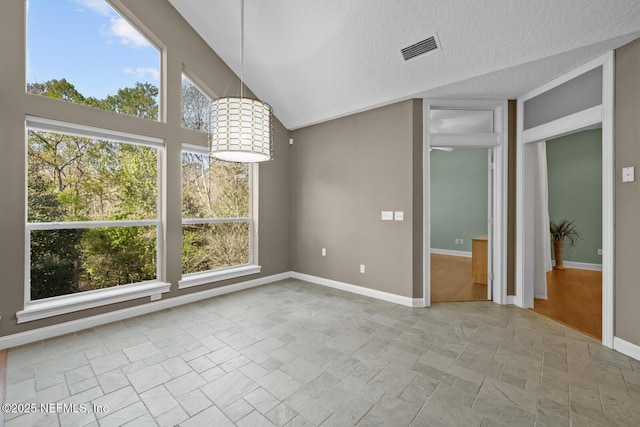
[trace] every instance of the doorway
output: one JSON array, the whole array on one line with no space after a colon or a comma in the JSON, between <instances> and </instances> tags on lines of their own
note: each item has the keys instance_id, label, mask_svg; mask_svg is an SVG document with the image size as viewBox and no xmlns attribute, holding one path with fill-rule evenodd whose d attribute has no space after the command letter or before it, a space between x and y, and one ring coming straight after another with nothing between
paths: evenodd
<instances>
[{"instance_id":1,"label":"doorway","mask_svg":"<svg viewBox=\"0 0 640 427\"><path fill-rule=\"evenodd\" d=\"M492 243L490 238L489 223L492 195L492 149L461 147L431 147L430 170L431 194L431 248L430 252L431 282L431 302L491 300L491 289L489 282L491 267L488 256Z\"/></svg>"},{"instance_id":2,"label":"doorway","mask_svg":"<svg viewBox=\"0 0 640 427\"><path fill-rule=\"evenodd\" d=\"M432 247L438 249L432 240L432 219L431 206L436 202L432 198L431 158L465 149L481 150L484 154L484 181L487 194L485 199L487 204L484 227L486 231L485 251L486 279L487 285L482 285L485 293L484 298L502 304L507 303L506 284L503 280L506 276L506 220L507 146L506 142L507 128L507 101L478 101L432 100L424 99L424 110L423 189L423 251L424 255L423 294L424 306L430 306L431 299L432 260L442 254L432 253ZM447 239L458 239L458 252L472 253L473 240L484 236L479 230L451 236ZM452 252L444 255L461 255L454 249L447 249ZM467 267L463 267L463 275L471 274Z\"/></svg>"},{"instance_id":3,"label":"doorway","mask_svg":"<svg viewBox=\"0 0 640 427\"><path fill-rule=\"evenodd\" d=\"M558 262L557 256L551 246L549 261L553 258L553 267L546 274L547 289L544 295L534 295L534 311L558 321L598 339L602 337L602 173L602 129L598 128L580 131L539 143L545 146L546 168L541 172L545 172L548 184L547 207L549 220L557 232L570 234L560 244L562 262Z\"/></svg>"},{"instance_id":4,"label":"doorway","mask_svg":"<svg viewBox=\"0 0 640 427\"><path fill-rule=\"evenodd\" d=\"M528 93L518 98L517 169L516 274L516 305L525 308L532 308L534 304L535 285L539 282L534 266L536 258L534 241L536 237L533 214L537 210L533 196L536 166L535 159L535 147L537 143L588 129L602 127L602 202L601 206L602 216L602 344L613 348L613 285L614 215L613 112L613 52L610 52Z\"/></svg>"}]
</instances>

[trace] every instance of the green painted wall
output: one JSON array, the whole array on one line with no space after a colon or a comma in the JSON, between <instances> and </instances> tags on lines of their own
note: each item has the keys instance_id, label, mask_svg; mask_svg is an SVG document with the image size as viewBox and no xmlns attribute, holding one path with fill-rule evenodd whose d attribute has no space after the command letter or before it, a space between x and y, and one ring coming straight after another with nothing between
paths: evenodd
<instances>
[{"instance_id":1,"label":"green painted wall","mask_svg":"<svg viewBox=\"0 0 640 427\"><path fill-rule=\"evenodd\" d=\"M548 141L546 146L548 171L549 201L549 213L551 221L557 221L562 218L575 219L575 224L582 238L577 243L574 247L565 249L565 260L569 261L598 264L602 264L602 257L597 254L597 249L602 247L602 157L601 146L602 142L601 129L596 129L581 132Z\"/></svg>"},{"instance_id":2,"label":"green painted wall","mask_svg":"<svg viewBox=\"0 0 640 427\"><path fill-rule=\"evenodd\" d=\"M431 248L471 252L471 238L487 234L488 202L488 150L479 148L457 148L450 152L434 150L431 153L430 171L431 187ZM454 244L456 238L464 238L464 244Z\"/></svg>"}]
</instances>

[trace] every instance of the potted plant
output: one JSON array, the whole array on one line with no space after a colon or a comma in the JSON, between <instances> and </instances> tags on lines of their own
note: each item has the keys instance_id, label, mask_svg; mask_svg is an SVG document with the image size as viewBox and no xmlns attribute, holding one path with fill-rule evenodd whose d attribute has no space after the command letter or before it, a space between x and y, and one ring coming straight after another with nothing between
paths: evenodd
<instances>
[{"instance_id":1,"label":"potted plant","mask_svg":"<svg viewBox=\"0 0 640 427\"><path fill-rule=\"evenodd\" d=\"M564 254L564 242L566 238L569 242L569 246L571 247L575 245L580 236L574 224L575 220L563 219L556 223L550 220L550 232L554 244L555 264L554 269L561 270L565 269L563 262Z\"/></svg>"}]
</instances>

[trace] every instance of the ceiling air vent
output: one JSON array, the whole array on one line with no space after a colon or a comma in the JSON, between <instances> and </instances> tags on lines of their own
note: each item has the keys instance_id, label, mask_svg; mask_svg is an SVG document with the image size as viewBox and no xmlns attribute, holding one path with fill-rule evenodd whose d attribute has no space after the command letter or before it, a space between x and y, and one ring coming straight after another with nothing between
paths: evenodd
<instances>
[{"instance_id":1,"label":"ceiling air vent","mask_svg":"<svg viewBox=\"0 0 640 427\"><path fill-rule=\"evenodd\" d=\"M436 51L440 49L439 43L435 35L400 50L405 61L426 53Z\"/></svg>"}]
</instances>

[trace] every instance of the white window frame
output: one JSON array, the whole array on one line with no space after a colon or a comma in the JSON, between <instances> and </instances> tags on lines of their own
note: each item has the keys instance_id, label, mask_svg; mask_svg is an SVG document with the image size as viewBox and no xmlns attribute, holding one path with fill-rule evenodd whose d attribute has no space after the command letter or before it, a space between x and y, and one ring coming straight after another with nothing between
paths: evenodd
<instances>
[{"instance_id":1,"label":"white window frame","mask_svg":"<svg viewBox=\"0 0 640 427\"><path fill-rule=\"evenodd\" d=\"M156 219L148 220L100 221L48 222L29 223L25 216L25 279L24 310L17 312L17 323L22 323L138 298L156 296L170 291L170 283L165 283L162 279L164 254L162 244L163 239L162 214L162 168L165 143L164 139L126 133L32 116L27 116L25 123L25 162L28 163L28 129L40 131L61 133L83 137L113 141L114 142L148 146L156 149L158 154L158 171L157 175L158 203ZM127 226L156 226L156 279L106 288L52 297L31 301L30 275L31 271L30 235L32 230L50 230L124 227ZM28 212L28 201L27 188L25 183L25 212ZM25 163L25 175L29 169Z\"/></svg>"},{"instance_id":2,"label":"white window frame","mask_svg":"<svg viewBox=\"0 0 640 427\"><path fill-rule=\"evenodd\" d=\"M207 224L247 222L249 226L249 262L246 264L198 272L183 274L181 279L178 283L178 288L182 289L259 273L261 272L261 267L258 263L257 246L258 239L257 222L257 183L257 164L250 164L249 169L249 217L227 218L182 218L181 227L186 224ZM208 147L184 143L181 152L186 152L204 155L210 155Z\"/></svg>"}]
</instances>

